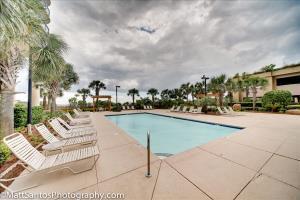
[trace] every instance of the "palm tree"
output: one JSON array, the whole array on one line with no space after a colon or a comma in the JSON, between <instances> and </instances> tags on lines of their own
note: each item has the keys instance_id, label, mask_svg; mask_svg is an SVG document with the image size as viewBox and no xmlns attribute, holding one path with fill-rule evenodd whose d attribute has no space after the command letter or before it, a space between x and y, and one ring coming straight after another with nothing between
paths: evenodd
<instances>
[{"instance_id":1,"label":"palm tree","mask_svg":"<svg viewBox=\"0 0 300 200\"><path fill-rule=\"evenodd\" d=\"M188 100L188 97L191 92L191 89L189 81L188 83L182 84L180 87L181 90L183 94L185 99Z\"/></svg>"},{"instance_id":2,"label":"palm tree","mask_svg":"<svg viewBox=\"0 0 300 200\"><path fill-rule=\"evenodd\" d=\"M147 93L149 95L151 95L152 99L152 103L154 107L154 104L155 96L159 94L158 90L154 88L150 88Z\"/></svg>"},{"instance_id":3,"label":"palm tree","mask_svg":"<svg viewBox=\"0 0 300 200\"><path fill-rule=\"evenodd\" d=\"M6 135L13 133L14 124L13 117L13 112L14 92L18 73L22 66L23 62L28 54L29 47L27 48L28 44L33 45L38 45L46 34L42 26L46 22L50 20L41 2L34 0L21 1L17 0L1 0L0 3L0 57L0 139Z\"/></svg>"},{"instance_id":4,"label":"palm tree","mask_svg":"<svg viewBox=\"0 0 300 200\"><path fill-rule=\"evenodd\" d=\"M261 68L260 71L263 72L273 72L275 69L276 65L274 64L269 64L271 65L267 65Z\"/></svg>"},{"instance_id":5,"label":"palm tree","mask_svg":"<svg viewBox=\"0 0 300 200\"><path fill-rule=\"evenodd\" d=\"M65 73L67 69L67 66L63 57L64 52L66 52L68 48L67 44L64 41L60 36L54 34L50 34L47 40L39 46L32 48L33 62L32 61L33 66L32 71L33 69L33 78L35 81L39 81L43 82L47 85L48 89L48 93L51 99L51 112L55 112L56 108L56 99L58 95L60 90L61 84L65 77Z\"/></svg>"},{"instance_id":6,"label":"palm tree","mask_svg":"<svg viewBox=\"0 0 300 200\"><path fill-rule=\"evenodd\" d=\"M100 90L102 89L106 89L106 87L104 83L99 80L94 80L91 82L90 83L88 87L91 89L94 89L95 91L95 96L99 96Z\"/></svg>"},{"instance_id":7,"label":"palm tree","mask_svg":"<svg viewBox=\"0 0 300 200\"><path fill-rule=\"evenodd\" d=\"M139 91L136 89L135 88L128 90L128 91L127 95L130 96L132 96L133 104L135 104L135 96L139 96Z\"/></svg>"},{"instance_id":8,"label":"palm tree","mask_svg":"<svg viewBox=\"0 0 300 200\"><path fill-rule=\"evenodd\" d=\"M228 95L230 104L232 104L233 100L233 91L234 93L237 89L235 88L237 88L236 83L232 80L234 79L228 78L225 84L227 92L228 92Z\"/></svg>"},{"instance_id":9,"label":"palm tree","mask_svg":"<svg viewBox=\"0 0 300 200\"><path fill-rule=\"evenodd\" d=\"M208 85L209 91L210 89L213 93L217 93L218 94L219 104L221 106L223 106L223 100L224 94L226 91L226 87L225 85L226 75L224 74L221 75L216 77L212 77L209 84Z\"/></svg>"},{"instance_id":10,"label":"palm tree","mask_svg":"<svg viewBox=\"0 0 300 200\"><path fill-rule=\"evenodd\" d=\"M170 90L169 89L166 89L162 90L160 95L162 99L169 99L170 97Z\"/></svg>"},{"instance_id":11,"label":"palm tree","mask_svg":"<svg viewBox=\"0 0 300 200\"><path fill-rule=\"evenodd\" d=\"M242 102L242 93L243 93L245 89L244 90L244 85L243 81L240 76L238 72L233 78L235 79L236 91L238 92L238 96L239 102Z\"/></svg>"},{"instance_id":12,"label":"palm tree","mask_svg":"<svg viewBox=\"0 0 300 200\"><path fill-rule=\"evenodd\" d=\"M86 88L82 88L82 89L77 90L77 93L81 94L82 98L82 100L84 103L85 105L86 103L86 99L89 94L90 96L90 90Z\"/></svg>"},{"instance_id":13,"label":"palm tree","mask_svg":"<svg viewBox=\"0 0 300 200\"><path fill-rule=\"evenodd\" d=\"M192 101L194 102L194 98L198 95L196 94L202 94L204 93L203 84L202 82L196 82L195 84L190 86L191 88Z\"/></svg>"},{"instance_id":14,"label":"palm tree","mask_svg":"<svg viewBox=\"0 0 300 200\"><path fill-rule=\"evenodd\" d=\"M268 84L268 80L264 78L258 77L250 77L248 78L247 79L248 84L249 82L249 86L251 90L253 97L253 110L255 110L256 104L257 89L259 88L260 89L264 89L267 84Z\"/></svg>"},{"instance_id":15,"label":"palm tree","mask_svg":"<svg viewBox=\"0 0 300 200\"><path fill-rule=\"evenodd\" d=\"M249 96L249 88L250 86L248 80L247 80L249 76L250 75L245 72L243 72L242 77L243 84L244 90L246 94L246 97L248 100Z\"/></svg>"}]
</instances>

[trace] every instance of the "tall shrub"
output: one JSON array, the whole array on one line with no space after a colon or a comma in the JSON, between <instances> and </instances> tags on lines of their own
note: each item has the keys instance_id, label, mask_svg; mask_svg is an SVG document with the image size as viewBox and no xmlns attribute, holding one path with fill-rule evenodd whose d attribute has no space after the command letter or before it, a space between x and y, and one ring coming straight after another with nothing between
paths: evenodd
<instances>
[{"instance_id":1,"label":"tall shrub","mask_svg":"<svg viewBox=\"0 0 300 200\"><path fill-rule=\"evenodd\" d=\"M279 106L282 109L286 109L286 106L290 104L292 99L292 95L290 91L284 90L273 90L273 91L266 92L262 98L262 106L267 109L274 111L276 111Z\"/></svg>"}]
</instances>

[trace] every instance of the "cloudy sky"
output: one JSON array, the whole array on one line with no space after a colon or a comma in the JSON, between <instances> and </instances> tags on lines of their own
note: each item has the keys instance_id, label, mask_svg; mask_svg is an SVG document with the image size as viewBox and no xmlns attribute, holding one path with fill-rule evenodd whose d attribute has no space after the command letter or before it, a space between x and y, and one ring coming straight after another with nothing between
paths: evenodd
<instances>
[{"instance_id":1,"label":"cloudy sky","mask_svg":"<svg viewBox=\"0 0 300 200\"><path fill-rule=\"evenodd\" d=\"M68 62L72 63L80 77L80 83L64 96L58 103L67 103L67 99L79 88L86 87L91 80L101 80L105 82L108 88L103 94L113 94L115 84L122 85L121 101L129 100L126 94L127 90L134 87L146 92L151 86L159 89L174 88L185 82L195 82L200 80L201 75L213 76L223 73L230 75L240 72L252 72L264 66L272 63L280 67L284 65L300 62L300 3L293 1L268 0L264 1L200 1L186 0L182 1L151 0L53 0L50 7L51 17L50 32L61 35L71 48L65 57ZM26 69L20 75L18 90L26 90ZM147 95L142 91L142 95Z\"/></svg>"}]
</instances>

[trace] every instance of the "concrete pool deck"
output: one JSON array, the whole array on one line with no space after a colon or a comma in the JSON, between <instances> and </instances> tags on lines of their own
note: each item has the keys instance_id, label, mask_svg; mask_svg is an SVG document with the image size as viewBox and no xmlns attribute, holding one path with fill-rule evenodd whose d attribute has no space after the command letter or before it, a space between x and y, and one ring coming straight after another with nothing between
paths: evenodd
<instances>
[{"instance_id":1,"label":"concrete pool deck","mask_svg":"<svg viewBox=\"0 0 300 200\"><path fill-rule=\"evenodd\" d=\"M125 199L232 199L266 199L295 200L300 198L300 116L292 115L253 113L241 113L241 116L216 116L199 114L173 113L166 110L153 110L148 112L229 125L238 126L246 128L235 133L162 160L155 155L151 156L151 166L152 178L144 177L146 170L146 149L105 117L106 114L115 114L111 112L92 113L91 117L94 125L98 132L98 144L101 156L93 170L76 175L64 170L52 173L44 176L42 185L25 191L28 192L78 192L125 193ZM42 177L34 176L29 176L25 179L16 181L11 185L12 190L36 183ZM139 111L122 111L122 113L141 112ZM86 162L78 164L85 166Z\"/></svg>"}]
</instances>

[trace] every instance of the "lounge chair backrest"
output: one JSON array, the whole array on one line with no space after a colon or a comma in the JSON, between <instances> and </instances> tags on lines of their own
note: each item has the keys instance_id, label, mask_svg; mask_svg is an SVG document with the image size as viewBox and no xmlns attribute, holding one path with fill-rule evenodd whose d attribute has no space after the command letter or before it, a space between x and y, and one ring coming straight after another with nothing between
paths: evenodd
<instances>
[{"instance_id":1,"label":"lounge chair backrest","mask_svg":"<svg viewBox=\"0 0 300 200\"><path fill-rule=\"evenodd\" d=\"M59 117L55 118L64 126L69 130L71 129L71 127L66 121Z\"/></svg>"},{"instance_id":2,"label":"lounge chair backrest","mask_svg":"<svg viewBox=\"0 0 300 200\"><path fill-rule=\"evenodd\" d=\"M67 131L60 123L57 119L51 119L48 121L51 126L56 132L58 134L62 137L65 138L67 137Z\"/></svg>"},{"instance_id":3,"label":"lounge chair backrest","mask_svg":"<svg viewBox=\"0 0 300 200\"><path fill-rule=\"evenodd\" d=\"M130 106L132 107L130 108L134 110L135 109L134 106Z\"/></svg>"},{"instance_id":4,"label":"lounge chair backrest","mask_svg":"<svg viewBox=\"0 0 300 200\"><path fill-rule=\"evenodd\" d=\"M172 106L170 110L173 111L175 108L175 106Z\"/></svg>"},{"instance_id":5,"label":"lounge chair backrest","mask_svg":"<svg viewBox=\"0 0 300 200\"><path fill-rule=\"evenodd\" d=\"M226 113L230 113L230 112L225 106L224 109Z\"/></svg>"},{"instance_id":6,"label":"lounge chair backrest","mask_svg":"<svg viewBox=\"0 0 300 200\"><path fill-rule=\"evenodd\" d=\"M47 129L47 127L42 123L38 124L36 124L35 127L36 129L48 143L52 143L60 141Z\"/></svg>"},{"instance_id":7,"label":"lounge chair backrest","mask_svg":"<svg viewBox=\"0 0 300 200\"><path fill-rule=\"evenodd\" d=\"M70 121L74 120L70 113L66 112L68 113L65 113L65 115Z\"/></svg>"},{"instance_id":8,"label":"lounge chair backrest","mask_svg":"<svg viewBox=\"0 0 300 200\"><path fill-rule=\"evenodd\" d=\"M153 109L151 105L148 107L151 109Z\"/></svg>"},{"instance_id":9,"label":"lounge chair backrest","mask_svg":"<svg viewBox=\"0 0 300 200\"><path fill-rule=\"evenodd\" d=\"M42 164L46 159L44 155L42 154L31 145L25 138L22 134L18 133L14 133L4 138L3 141L15 155L18 159L27 164L32 168L35 169L39 169Z\"/></svg>"},{"instance_id":10,"label":"lounge chair backrest","mask_svg":"<svg viewBox=\"0 0 300 200\"><path fill-rule=\"evenodd\" d=\"M202 112L202 107L198 107L197 110L198 112Z\"/></svg>"},{"instance_id":11,"label":"lounge chair backrest","mask_svg":"<svg viewBox=\"0 0 300 200\"><path fill-rule=\"evenodd\" d=\"M78 116L81 114L75 109L73 109L73 111L77 117Z\"/></svg>"},{"instance_id":12,"label":"lounge chair backrest","mask_svg":"<svg viewBox=\"0 0 300 200\"><path fill-rule=\"evenodd\" d=\"M217 107L217 110L221 113L219 114L224 114L224 113L220 107Z\"/></svg>"},{"instance_id":13,"label":"lounge chair backrest","mask_svg":"<svg viewBox=\"0 0 300 200\"><path fill-rule=\"evenodd\" d=\"M232 107L228 106L230 107L228 107L231 112L235 112Z\"/></svg>"}]
</instances>

